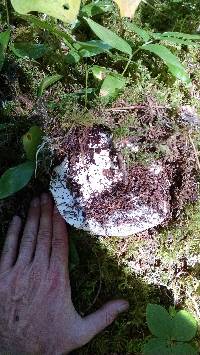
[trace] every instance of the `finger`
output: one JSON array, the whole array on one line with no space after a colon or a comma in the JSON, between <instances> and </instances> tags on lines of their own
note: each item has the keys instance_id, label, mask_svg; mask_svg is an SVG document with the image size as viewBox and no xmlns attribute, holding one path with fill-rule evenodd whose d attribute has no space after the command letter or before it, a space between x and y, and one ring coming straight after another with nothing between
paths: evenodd
<instances>
[{"instance_id":1,"label":"finger","mask_svg":"<svg viewBox=\"0 0 200 355\"><path fill-rule=\"evenodd\" d=\"M53 220L53 234L52 241L51 260L51 264L60 266L59 265L66 270L68 270L68 234L67 230L66 223L60 214L56 206L54 207Z\"/></svg>"},{"instance_id":2,"label":"finger","mask_svg":"<svg viewBox=\"0 0 200 355\"><path fill-rule=\"evenodd\" d=\"M24 230L20 246L20 249L18 258L18 262L22 262L24 264L30 263L33 257L35 250L36 241L38 232L40 215L40 198L36 198L32 200L28 214L27 221Z\"/></svg>"},{"instance_id":3,"label":"finger","mask_svg":"<svg viewBox=\"0 0 200 355\"><path fill-rule=\"evenodd\" d=\"M129 307L129 305L127 301L123 300L118 300L116 301L112 301L105 304L104 306L94 313L88 316L83 319L83 327L82 344L80 345L83 345L90 341L91 339L108 326L115 320L120 313L126 311Z\"/></svg>"},{"instance_id":4,"label":"finger","mask_svg":"<svg viewBox=\"0 0 200 355\"><path fill-rule=\"evenodd\" d=\"M39 263L42 261L43 264L49 262L50 253L51 247L52 231L53 207L53 203L49 195L47 194L42 194L41 199L41 213L39 230L36 243L36 248L34 260Z\"/></svg>"},{"instance_id":5,"label":"finger","mask_svg":"<svg viewBox=\"0 0 200 355\"><path fill-rule=\"evenodd\" d=\"M12 219L12 221L9 227L4 245L1 257L0 264L0 271L3 272L7 270L13 266L16 260L17 254L18 243L19 235L21 229L22 223L20 217L16 216Z\"/></svg>"}]
</instances>

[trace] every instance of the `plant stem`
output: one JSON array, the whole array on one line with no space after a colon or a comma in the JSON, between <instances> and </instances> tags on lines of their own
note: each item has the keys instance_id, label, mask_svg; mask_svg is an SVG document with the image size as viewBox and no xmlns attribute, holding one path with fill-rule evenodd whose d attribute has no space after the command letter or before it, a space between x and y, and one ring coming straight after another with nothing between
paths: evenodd
<instances>
[{"instance_id":1,"label":"plant stem","mask_svg":"<svg viewBox=\"0 0 200 355\"><path fill-rule=\"evenodd\" d=\"M132 60L134 56L141 48L138 48L130 57L124 70L122 74L124 76Z\"/></svg>"},{"instance_id":2,"label":"plant stem","mask_svg":"<svg viewBox=\"0 0 200 355\"><path fill-rule=\"evenodd\" d=\"M4 3L5 9L6 7L6 12L7 22L8 28L10 25L10 23L9 12L7 0L5 0Z\"/></svg>"},{"instance_id":3,"label":"plant stem","mask_svg":"<svg viewBox=\"0 0 200 355\"><path fill-rule=\"evenodd\" d=\"M86 72L85 85L85 108L87 108L88 96L88 90L87 92L88 88L88 68L87 63L85 67Z\"/></svg>"}]
</instances>

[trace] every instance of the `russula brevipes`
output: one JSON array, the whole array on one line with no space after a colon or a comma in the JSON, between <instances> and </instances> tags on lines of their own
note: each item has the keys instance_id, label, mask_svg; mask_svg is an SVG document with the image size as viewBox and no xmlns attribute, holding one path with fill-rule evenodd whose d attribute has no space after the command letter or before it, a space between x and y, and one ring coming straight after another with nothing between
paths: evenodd
<instances>
[{"instance_id":1,"label":"russula brevipes","mask_svg":"<svg viewBox=\"0 0 200 355\"><path fill-rule=\"evenodd\" d=\"M93 127L84 131L80 129L75 130L72 137L68 139L65 156L62 163L54 169L54 173L51 179L50 188L59 210L61 214L70 225L97 235L106 236L118 236L123 237L138 233L158 225L165 221L170 211L170 184L166 173L161 163L157 162L148 166L135 165L127 171L120 155L113 145L112 137L110 132L104 128L100 127Z\"/></svg>"}]
</instances>

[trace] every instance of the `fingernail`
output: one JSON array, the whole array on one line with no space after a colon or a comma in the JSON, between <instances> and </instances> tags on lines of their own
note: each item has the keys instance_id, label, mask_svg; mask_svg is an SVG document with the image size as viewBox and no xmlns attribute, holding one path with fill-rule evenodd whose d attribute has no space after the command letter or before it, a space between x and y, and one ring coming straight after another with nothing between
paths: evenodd
<instances>
[{"instance_id":1,"label":"fingernail","mask_svg":"<svg viewBox=\"0 0 200 355\"><path fill-rule=\"evenodd\" d=\"M41 204L45 204L49 201L49 197L48 194L44 193L43 195L42 193L41 200Z\"/></svg>"},{"instance_id":2,"label":"fingernail","mask_svg":"<svg viewBox=\"0 0 200 355\"><path fill-rule=\"evenodd\" d=\"M37 207L38 207L40 202L39 198L34 198L31 203L32 206L36 208Z\"/></svg>"},{"instance_id":3,"label":"fingernail","mask_svg":"<svg viewBox=\"0 0 200 355\"><path fill-rule=\"evenodd\" d=\"M126 301L121 302L118 306L118 310L119 312L123 312L127 310L128 310L129 306L129 303Z\"/></svg>"}]
</instances>

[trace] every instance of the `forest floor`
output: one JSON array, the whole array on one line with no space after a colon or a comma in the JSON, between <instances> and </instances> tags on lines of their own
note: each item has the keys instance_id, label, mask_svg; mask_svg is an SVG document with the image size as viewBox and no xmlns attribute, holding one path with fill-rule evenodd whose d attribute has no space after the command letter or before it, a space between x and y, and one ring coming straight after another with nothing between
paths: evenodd
<instances>
[{"instance_id":1,"label":"forest floor","mask_svg":"<svg viewBox=\"0 0 200 355\"><path fill-rule=\"evenodd\" d=\"M141 353L144 341L149 334L145 316L147 303L156 303L168 307L173 304L179 309L185 308L200 320L200 206L199 193L200 107L200 56L199 47L189 48L180 45L177 49L180 58L187 68L192 79L192 84L188 89L177 80L173 79L161 62L154 57L149 59L146 54L138 56L128 70L129 83L125 90L116 101L104 106L97 97L89 97L85 108L85 98L76 92L85 88L85 66L64 68L55 62L53 57L37 61L26 59L16 59L11 55L7 58L0 77L0 175L8 168L22 162L23 156L21 137L34 124L41 126L46 135L51 137L53 148L56 153L53 157L46 151L42 152L41 162L37 176L27 187L10 198L0 201L0 244L3 245L8 224L13 214L17 212L25 219L27 208L32 197L44 191L48 191L51 169L60 159L58 143L72 127L79 125L89 127L94 124L101 124L110 128L116 144L130 138L140 146L140 153L135 157L125 156L127 164L147 164L158 159L163 159L166 164L178 164L179 168L177 175L173 177L173 205L170 218L164 225L124 239L94 236L69 228L71 243L71 264L70 268L73 302L82 316L95 310L106 301L120 296L130 301L130 309L128 313L119 317L116 322L82 349L73 353L77 355L89 354L102 355L132 355ZM152 17L152 7L144 6L138 11L135 21L144 28L156 31L176 31L194 33L198 30L200 10L197 1L168 1L165 5L161 0L150 1L157 15ZM60 73L68 70L67 76L47 90L42 98L37 97L38 84L44 76L53 74L55 70ZM14 30L17 36L28 39L34 36L32 29L23 24ZM111 29L119 32L116 12L103 19L104 24L108 23ZM100 56L95 63L101 65L105 58ZM93 79L89 77L89 87L93 85ZM118 69L113 62L113 68Z\"/></svg>"}]
</instances>

